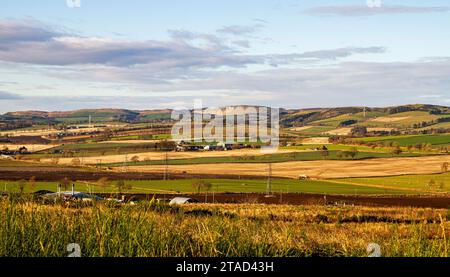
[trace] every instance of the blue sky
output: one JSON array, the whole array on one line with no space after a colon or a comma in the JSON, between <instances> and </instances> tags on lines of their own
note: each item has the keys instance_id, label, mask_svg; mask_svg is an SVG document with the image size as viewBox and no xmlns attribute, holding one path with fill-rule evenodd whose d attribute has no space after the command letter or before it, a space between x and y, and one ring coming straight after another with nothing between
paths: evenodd
<instances>
[{"instance_id":1,"label":"blue sky","mask_svg":"<svg viewBox=\"0 0 450 277\"><path fill-rule=\"evenodd\" d=\"M450 101L450 3L446 1L429 1L363 0L341 1L238 0L216 1L199 0L157 1L81 0L79 8L70 8L64 0L31 1L23 0L2 0L0 14L0 113L15 110L61 110L109 107L137 109L166 108L192 105L195 99L202 99L205 105L212 106L244 104L257 104L292 108L303 107L324 107L353 105L384 106L414 103L427 103L448 105Z\"/></svg>"}]
</instances>

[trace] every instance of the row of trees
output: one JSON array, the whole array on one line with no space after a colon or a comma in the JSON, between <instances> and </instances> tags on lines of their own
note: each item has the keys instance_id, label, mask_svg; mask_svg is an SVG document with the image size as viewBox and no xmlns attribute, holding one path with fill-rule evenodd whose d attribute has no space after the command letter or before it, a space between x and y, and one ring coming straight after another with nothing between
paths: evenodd
<instances>
[{"instance_id":1,"label":"row of trees","mask_svg":"<svg viewBox=\"0 0 450 277\"><path fill-rule=\"evenodd\" d=\"M118 180L114 182L110 181L107 177L103 177L94 182L90 183L86 183L90 190L91 186L97 186L105 189L110 187L114 187L118 193L123 193L124 191L128 191L132 190L132 185L124 180ZM27 188L31 191L35 191L36 187L36 177L34 176L27 180L22 179L17 182L18 189L20 193L24 193ZM69 178L65 177L58 182L62 189L66 191L70 188L71 184L77 183L77 181L70 180Z\"/></svg>"}]
</instances>

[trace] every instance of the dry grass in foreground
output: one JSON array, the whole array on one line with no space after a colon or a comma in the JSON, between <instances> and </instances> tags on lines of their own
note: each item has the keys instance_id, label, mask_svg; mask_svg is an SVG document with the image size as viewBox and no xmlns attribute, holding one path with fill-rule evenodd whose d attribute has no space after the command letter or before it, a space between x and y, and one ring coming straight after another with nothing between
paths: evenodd
<instances>
[{"instance_id":1,"label":"dry grass in foreground","mask_svg":"<svg viewBox=\"0 0 450 277\"><path fill-rule=\"evenodd\" d=\"M140 256L153 257L182 256L297 256L367 256L366 248L369 243L376 243L380 245L383 256L449 256L449 229L447 210L405 208L336 207L312 206L289 206L250 204L195 204L179 207L173 207L152 202L141 203L137 205L112 205L98 204L82 208L80 203L73 203L72 208L61 204L46 205L30 200L3 198L0 202L0 217L3 221L0 230L0 256L67 256L66 248L68 243L78 243L81 247L82 256Z\"/></svg>"}]
</instances>

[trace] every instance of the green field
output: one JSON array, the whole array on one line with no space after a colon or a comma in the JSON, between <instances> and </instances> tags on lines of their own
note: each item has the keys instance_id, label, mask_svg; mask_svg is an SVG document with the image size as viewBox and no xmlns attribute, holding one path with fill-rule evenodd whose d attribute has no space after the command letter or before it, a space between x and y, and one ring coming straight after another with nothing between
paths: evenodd
<instances>
[{"instance_id":1,"label":"green field","mask_svg":"<svg viewBox=\"0 0 450 277\"><path fill-rule=\"evenodd\" d=\"M365 114L362 112L351 114L350 113L337 116L325 119L314 121L310 124L314 125L327 126L335 128L338 128L343 121L353 120L357 121L356 125L371 127L383 127L404 128L408 128L415 124L434 121L440 118L447 117L449 116L443 114L439 115L433 115L428 112L424 111L411 111L392 114L380 111L376 111L372 112L366 112ZM374 120L381 117L387 119L386 122Z\"/></svg>"},{"instance_id":2,"label":"green field","mask_svg":"<svg viewBox=\"0 0 450 277\"><path fill-rule=\"evenodd\" d=\"M331 126L335 128L338 128L340 123L344 121L351 120L356 120L359 124L369 119L381 116L386 116L386 113L380 112L366 112L364 118L364 113L362 112L358 112L360 113L350 114L345 114L327 119L319 120L320 121L315 121L314 124L317 124Z\"/></svg>"},{"instance_id":3,"label":"green field","mask_svg":"<svg viewBox=\"0 0 450 277\"><path fill-rule=\"evenodd\" d=\"M387 189L368 186L364 186L324 181L308 180L274 179L272 182L272 188L273 192L279 192L331 194L397 194L414 193L403 190ZM165 181L159 180L129 180L124 182L132 186L132 189L124 191L128 193L189 193L196 192L192 184L199 180L187 179L181 180L169 180ZM212 186L209 192L224 192L243 193L266 192L267 180L248 180L226 179L205 179L201 181L209 182ZM109 186L100 186L94 182L75 182L75 189L78 191L98 193L115 193L118 191L113 180ZM57 182L36 182L35 188L26 187L24 192L31 192L41 190L57 191ZM19 192L18 182L10 181L0 181L0 191ZM70 186L66 189L71 190Z\"/></svg>"},{"instance_id":4,"label":"green field","mask_svg":"<svg viewBox=\"0 0 450 277\"><path fill-rule=\"evenodd\" d=\"M410 127L415 124L419 124L423 122L429 122L445 116L437 115L433 115L428 112L422 111L411 111L407 112L397 113L391 115L383 116L387 118L394 119L395 121L387 122L372 121L372 120L367 121L362 125L377 127L387 127L402 128L406 128ZM399 120L395 120L397 118Z\"/></svg>"},{"instance_id":5,"label":"green field","mask_svg":"<svg viewBox=\"0 0 450 277\"><path fill-rule=\"evenodd\" d=\"M400 146L404 146L422 144L430 144L434 146L439 145L444 145L450 143L450 134L443 134L439 135L408 135L396 136L374 137L370 137L360 138L354 139L358 141L373 142L382 142L386 143L391 142L396 143Z\"/></svg>"},{"instance_id":6,"label":"green field","mask_svg":"<svg viewBox=\"0 0 450 277\"><path fill-rule=\"evenodd\" d=\"M87 116L73 117L56 117L55 120L62 123L67 124L87 123L89 122L89 115L85 115ZM91 123L101 123L114 122L113 118L111 117L92 117L91 119Z\"/></svg>"},{"instance_id":7,"label":"green field","mask_svg":"<svg viewBox=\"0 0 450 277\"><path fill-rule=\"evenodd\" d=\"M339 150L344 151L351 150L356 148L358 151L365 152L373 152L390 153L391 150L392 152L392 148L386 147L380 147L372 148L368 146L363 145L359 145L337 144L327 144L326 146L330 151L333 150ZM303 145L289 146L284 147L280 147L281 150L311 150L315 149L320 148L324 145L320 144L315 144L313 145L307 144Z\"/></svg>"},{"instance_id":8,"label":"green field","mask_svg":"<svg viewBox=\"0 0 450 277\"><path fill-rule=\"evenodd\" d=\"M376 152L358 152L354 158L347 156L342 156L343 151L328 151L328 156L323 156L323 151L306 151L304 152L295 152L283 154L271 154L256 156L234 156L212 157L204 157L184 159L169 159L167 163L171 165L206 164L229 163L277 163L293 161L299 161L330 160L357 160L373 158L386 158L393 157L390 153ZM130 165L164 165L166 160L144 160L146 161L129 162ZM416 157L422 155L415 153L402 153L394 157ZM114 167L123 166L123 162L118 163L102 164L105 166Z\"/></svg>"},{"instance_id":9,"label":"green field","mask_svg":"<svg viewBox=\"0 0 450 277\"><path fill-rule=\"evenodd\" d=\"M443 174L417 175L408 175L398 176L382 177L360 178L355 178L337 179L336 181L340 182L344 182L347 184L376 185L387 186L391 188L395 188L404 189L404 188L421 190L425 192L428 191L443 191L450 192L450 173L445 173Z\"/></svg>"},{"instance_id":10,"label":"green field","mask_svg":"<svg viewBox=\"0 0 450 277\"><path fill-rule=\"evenodd\" d=\"M140 121L155 120L164 120L171 119L171 113L154 113L152 114L147 114L143 116L140 117Z\"/></svg>"}]
</instances>

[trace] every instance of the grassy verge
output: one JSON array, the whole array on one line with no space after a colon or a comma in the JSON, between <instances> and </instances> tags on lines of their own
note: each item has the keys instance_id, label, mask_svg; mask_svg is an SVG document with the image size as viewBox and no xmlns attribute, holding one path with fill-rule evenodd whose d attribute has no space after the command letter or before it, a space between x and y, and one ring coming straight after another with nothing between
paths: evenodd
<instances>
[{"instance_id":1,"label":"grassy verge","mask_svg":"<svg viewBox=\"0 0 450 277\"><path fill-rule=\"evenodd\" d=\"M442 134L440 135L407 135L397 136L375 137L370 137L354 139L356 140L368 142L391 142L396 143L400 146L416 145L421 144L429 144L434 146L437 145L445 145L450 143L450 134Z\"/></svg>"}]
</instances>

